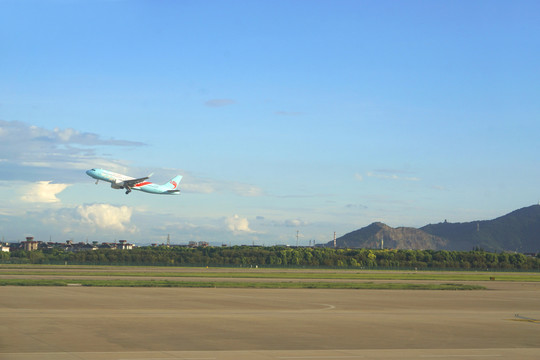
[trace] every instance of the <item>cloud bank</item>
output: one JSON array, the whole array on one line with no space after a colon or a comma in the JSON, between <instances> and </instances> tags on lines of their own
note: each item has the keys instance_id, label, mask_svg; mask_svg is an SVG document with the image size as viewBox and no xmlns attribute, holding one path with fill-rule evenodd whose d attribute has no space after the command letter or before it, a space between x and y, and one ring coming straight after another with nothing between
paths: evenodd
<instances>
[{"instance_id":1,"label":"cloud bank","mask_svg":"<svg viewBox=\"0 0 540 360\"><path fill-rule=\"evenodd\" d=\"M77 206L77 212L80 216L83 223L103 229L107 229L119 231L135 232L136 228L132 226L129 226L131 219L133 209L126 206L115 206L107 204L95 204L91 205Z\"/></svg>"},{"instance_id":2,"label":"cloud bank","mask_svg":"<svg viewBox=\"0 0 540 360\"><path fill-rule=\"evenodd\" d=\"M31 185L30 185L25 193L21 196L21 200L25 202L36 203L54 203L61 201L55 196L64 190L70 185L66 184L53 184L49 181L40 181L36 183Z\"/></svg>"},{"instance_id":3,"label":"cloud bank","mask_svg":"<svg viewBox=\"0 0 540 360\"><path fill-rule=\"evenodd\" d=\"M254 231L249 228L249 223L247 219L248 218L242 218L235 214L236 215L226 218L225 222L229 231L231 231L236 234L243 233L254 233L252 232Z\"/></svg>"},{"instance_id":4,"label":"cloud bank","mask_svg":"<svg viewBox=\"0 0 540 360\"><path fill-rule=\"evenodd\" d=\"M110 146L131 147L144 146L144 143L131 141L111 139L104 139L93 133L84 133L70 128L66 129L55 128L51 130L17 121L8 121L0 120L0 180L23 180L30 181L58 179L58 170L65 170L63 172L76 171L98 166L117 171L126 170L118 161L108 160L96 154L96 147Z\"/></svg>"}]
</instances>

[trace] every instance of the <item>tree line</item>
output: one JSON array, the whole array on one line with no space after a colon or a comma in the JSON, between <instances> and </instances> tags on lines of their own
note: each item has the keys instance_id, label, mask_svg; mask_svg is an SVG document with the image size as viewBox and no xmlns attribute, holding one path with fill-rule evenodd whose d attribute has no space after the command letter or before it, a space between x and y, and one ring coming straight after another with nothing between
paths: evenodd
<instances>
[{"instance_id":1,"label":"tree line","mask_svg":"<svg viewBox=\"0 0 540 360\"><path fill-rule=\"evenodd\" d=\"M160 246L156 247L142 247L129 250L113 250L103 249L72 252L54 248L34 251L17 250L10 253L2 253L2 263L54 264L121 265L193 266L280 267L372 268L444 269L511 270L540 270L540 256L528 256L518 253L493 253L478 249L473 251L395 250L312 248L238 246L230 247L202 247L196 248Z\"/></svg>"}]
</instances>

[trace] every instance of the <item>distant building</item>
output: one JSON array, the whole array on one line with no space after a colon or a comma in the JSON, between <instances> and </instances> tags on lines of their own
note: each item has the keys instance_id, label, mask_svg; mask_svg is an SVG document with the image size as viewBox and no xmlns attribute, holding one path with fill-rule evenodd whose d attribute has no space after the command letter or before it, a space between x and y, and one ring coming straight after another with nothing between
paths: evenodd
<instances>
[{"instance_id":1,"label":"distant building","mask_svg":"<svg viewBox=\"0 0 540 360\"><path fill-rule=\"evenodd\" d=\"M128 240L121 240L118 242L110 243L94 241L90 243L86 242L75 242L72 240L68 240L62 243L59 243L50 241L46 242L40 241L35 241L33 237L26 237L27 240L16 243L11 243L11 244L0 242L0 252L7 252L20 250L30 251L52 249L57 249L70 252L76 252L90 250L106 249L113 250L119 249L124 250L131 250L137 247L135 244L128 243Z\"/></svg>"},{"instance_id":2,"label":"distant building","mask_svg":"<svg viewBox=\"0 0 540 360\"><path fill-rule=\"evenodd\" d=\"M100 245L101 250L102 249L108 249L113 250L117 249L117 244L115 243L105 243L105 242Z\"/></svg>"},{"instance_id":3,"label":"distant building","mask_svg":"<svg viewBox=\"0 0 540 360\"><path fill-rule=\"evenodd\" d=\"M189 241L188 246L188 247L192 248L201 247L208 247L209 245L209 243L205 241L195 242L197 241Z\"/></svg>"},{"instance_id":4,"label":"distant building","mask_svg":"<svg viewBox=\"0 0 540 360\"><path fill-rule=\"evenodd\" d=\"M24 241L23 243L23 247L25 251L32 251L37 250L39 246L39 242L37 241Z\"/></svg>"},{"instance_id":5,"label":"distant building","mask_svg":"<svg viewBox=\"0 0 540 360\"><path fill-rule=\"evenodd\" d=\"M119 240L120 243L117 248L123 250L132 250L133 248L133 244L128 243L127 240Z\"/></svg>"},{"instance_id":6,"label":"distant building","mask_svg":"<svg viewBox=\"0 0 540 360\"><path fill-rule=\"evenodd\" d=\"M79 248L81 251L84 250L98 250L98 247L94 244L90 244L86 243L88 244L83 244L79 246Z\"/></svg>"}]
</instances>

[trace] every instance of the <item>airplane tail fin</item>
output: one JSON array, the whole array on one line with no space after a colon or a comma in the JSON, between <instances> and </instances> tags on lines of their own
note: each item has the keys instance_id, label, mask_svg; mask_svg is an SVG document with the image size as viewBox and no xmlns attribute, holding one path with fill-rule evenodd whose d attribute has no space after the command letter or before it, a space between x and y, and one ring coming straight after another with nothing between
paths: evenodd
<instances>
[{"instance_id":1,"label":"airplane tail fin","mask_svg":"<svg viewBox=\"0 0 540 360\"><path fill-rule=\"evenodd\" d=\"M182 178L182 175L177 175L167 183L164 185L162 186L169 192L179 192L178 186Z\"/></svg>"}]
</instances>

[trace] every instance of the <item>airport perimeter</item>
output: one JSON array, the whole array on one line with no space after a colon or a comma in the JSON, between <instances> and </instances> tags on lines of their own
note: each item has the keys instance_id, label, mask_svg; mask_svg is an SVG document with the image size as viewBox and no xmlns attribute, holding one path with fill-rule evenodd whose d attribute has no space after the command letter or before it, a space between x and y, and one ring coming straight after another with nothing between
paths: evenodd
<instances>
[{"instance_id":1,"label":"airport perimeter","mask_svg":"<svg viewBox=\"0 0 540 360\"><path fill-rule=\"evenodd\" d=\"M411 290L190 288L115 288L72 286L63 287L47 286L0 286L0 360L56 359L61 360L84 359L223 359L478 359L489 358L512 359L540 359L540 287L540 282L508 282L486 281L481 283L487 289L469 291Z\"/></svg>"}]
</instances>

